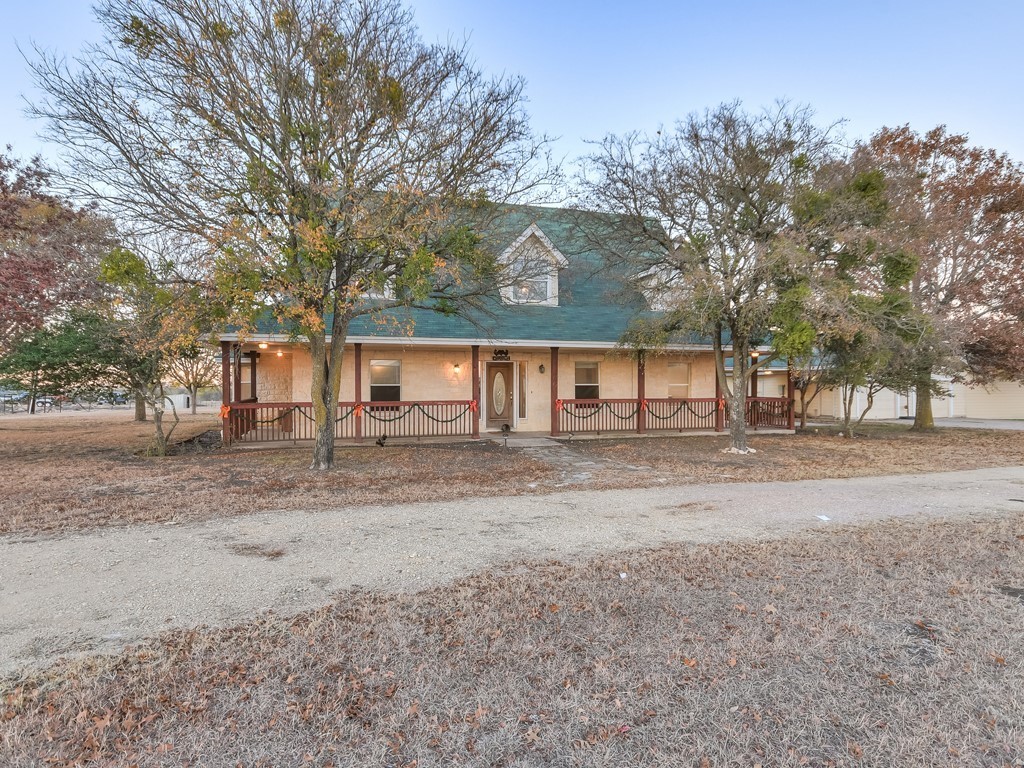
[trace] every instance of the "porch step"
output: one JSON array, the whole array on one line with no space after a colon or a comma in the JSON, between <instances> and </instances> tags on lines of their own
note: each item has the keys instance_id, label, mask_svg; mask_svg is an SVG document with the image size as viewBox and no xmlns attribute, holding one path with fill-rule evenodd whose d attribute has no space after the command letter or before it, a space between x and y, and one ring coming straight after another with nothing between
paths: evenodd
<instances>
[{"instance_id":1,"label":"porch step","mask_svg":"<svg viewBox=\"0 0 1024 768\"><path fill-rule=\"evenodd\" d=\"M556 448L562 445L559 441L549 438L533 436L518 436L512 434L505 438L500 435L489 435L488 439L492 442L502 445L506 445L510 448Z\"/></svg>"}]
</instances>

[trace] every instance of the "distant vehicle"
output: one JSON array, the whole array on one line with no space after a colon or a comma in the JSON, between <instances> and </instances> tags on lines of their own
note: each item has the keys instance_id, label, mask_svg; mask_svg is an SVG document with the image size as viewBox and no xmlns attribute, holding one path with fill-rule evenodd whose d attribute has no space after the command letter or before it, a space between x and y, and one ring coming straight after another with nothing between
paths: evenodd
<instances>
[{"instance_id":1,"label":"distant vehicle","mask_svg":"<svg viewBox=\"0 0 1024 768\"><path fill-rule=\"evenodd\" d=\"M125 393L119 392L113 393L105 393L97 397L95 401L97 405L111 405L115 406L128 404L128 397Z\"/></svg>"}]
</instances>

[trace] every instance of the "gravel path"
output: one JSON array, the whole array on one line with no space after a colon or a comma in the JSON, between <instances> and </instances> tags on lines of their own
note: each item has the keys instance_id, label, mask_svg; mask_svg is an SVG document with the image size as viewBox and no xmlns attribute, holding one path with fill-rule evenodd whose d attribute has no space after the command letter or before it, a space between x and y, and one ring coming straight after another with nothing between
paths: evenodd
<instances>
[{"instance_id":1,"label":"gravel path","mask_svg":"<svg viewBox=\"0 0 1024 768\"><path fill-rule=\"evenodd\" d=\"M566 558L678 542L699 542L778 535L802 529L916 515L962 517L1024 510L1024 466L936 474L758 484L750 483L581 492L293 513L264 513L187 525L146 525L58 537L0 537L0 675L49 662L59 655L114 650L166 628L237 622L269 608L285 614L325 604L336 591L357 587L385 590L414 590L470 573L479 568L527 558Z\"/></svg>"}]
</instances>

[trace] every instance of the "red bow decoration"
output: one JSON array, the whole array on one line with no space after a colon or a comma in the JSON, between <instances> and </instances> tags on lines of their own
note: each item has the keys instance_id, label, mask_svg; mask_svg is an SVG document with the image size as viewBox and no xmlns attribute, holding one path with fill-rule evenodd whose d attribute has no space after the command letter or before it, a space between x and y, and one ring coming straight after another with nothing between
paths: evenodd
<instances>
[{"instance_id":1,"label":"red bow decoration","mask_svg":"<svg viewBox=\"0 0 1024 768\"><path fill-rule=\"evenodd\" d=\"M478 411L478 404L476 400L472 400L469 405L470 411L474 413Z\"/></svg>"},{"instance_id":2,"label":"red bow decoration","mask_svg":"<svg viewBox=\"0 0 1024 768\"><path fill-rule=\"evenodd\" d=\"M362 414L363 408L364 407L362 403L357 403L354 407L353 412L354 410L354 415L358 417Z\"/></svg>"},{"instance_id":3,"label":"red bow decoration","mask_svg":"<svg viewBox=\"0 0 1024 768\"><path fill-rule=\"evenodd\" d=\"M220 409L220 419L227 419L231 411L231 407L228 405L222 405Z\"/></svg>"},{"instance_id":4,"label":"red bow decoration","mask_svg":"<svg viewBox=\"0 0 1024 768\"><path fill-rule=\"evenodd\" d=\"M649 408L648 402L646 399L642 399L640 405L641 411L645 411L650 409Z\"/></svg>"},{"instance_id":5,"label":"red bow decoration","mask_svg":"<svg viewBox=\"0 0 1024 768\"><path fill-rule=\"evenodd\" d=\"M563 401L560 399L556 399L556 410L558 411L562 411L563 409Z\"/></svg>"},{"instance_id":6,"label":"red bow decoration","mask_svg":"<svg viewBox=\"0 0 1024 768\"><path fill-rule=\"evenodd\" d=\"M725 409L725 400L723 399L719 399L718 402L718 410L720 411L724 411Z\"/></svg>"}]
</instances>

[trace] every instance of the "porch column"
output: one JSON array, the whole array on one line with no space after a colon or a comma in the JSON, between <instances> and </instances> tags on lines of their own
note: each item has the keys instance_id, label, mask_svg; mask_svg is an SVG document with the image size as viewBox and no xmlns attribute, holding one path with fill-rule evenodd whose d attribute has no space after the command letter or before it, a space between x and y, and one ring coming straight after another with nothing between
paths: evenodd
<instances>
[{"instance_id":1,"label":"porch column","mask_svg":"<svg viewBox=\"0 0 1024 768\"><path fill-rule=\"evenodd\" d=\"M363 424L361 410L359 407L362 402L361 381L362 360L361 347L361 343L354 343L354 404L353 417L355 420L355 442L361 442L363 437Z\"/></svg>"},{"instance_id":2,"label":"porch column","mask_svg":"<svg viewBox=\"0 0 1024 768\"><path fill-rule=\"evenodd\" d=\"M551 347L550 373L551 377L550 400L551 436L560 436L559 421L560 414L558 408L558 367L559 347Z\"/></svg>"},{"instance_id":3,"label":"porch column","mask_svg":"<svg viewBox=\"0 0 1024 768\"><path fill-rule=\"evenodd\" d=\"M637 432L642 434L646 431L645 386L646 363L644 350L639 350L637 361L637 391L638 401L637 424Z\"/></svg>"},{"instance_id":4,"label":"porch column","mask_svg":"<svg viewBox=\"0 0 1024 768\"><path fill-rule=\"evenodd\" d=\"M250 363L251 400L255 402L258 401L257 388L257 360L259 356L259 352L251 352Z\"/></svg>"},{"instance_id":5,"label":"porch column","mask_svg":"<svg viewBox=\"0 0 1024 768\"><path fill-rule=\"evenodd\" d=\"M758 369L752 367L750 374L750 398L758 398ZM751 365L756 365L758 361L758 355L752 356Z\"/></svg>"},{"instance_id":6,"label":"porch column","mask_svg":"<svg viewBox=\"0 0 1024 768\"><path fill-rule=\"evenodd\" d=\"M230 441L229 415L223 409L225 407L230 405L231 371L231 343L223 340L220 344L221 350L222 397L222 443L227 446Z\"/></svg>"},{"instance_id":7,"label":"porch column","mask_svg":"<svg viewBox=\"0 0 1024 768\"><path fill-rule=\"evenodd\" d=\"M718 365L716 360L715 371L715 432L722 432L724 429L724 409L721 407L722 403L722 383L719 377Z\"/></svg>"},{"instance_id":8,"label":"porch column","mask_svg":"<svg viewBox=\"0 0 1024 768\"><path fill-rule=\"evenodd\" d=\"M471 345L471 372L472 390L471 397L476 406L472 413L472 439L479 439L480 435L480 372L479 368L480 362L479 345Z\"/></svg>"},{"instance_id":9,"label":"porch column","mask_svg":"<svg viewBox=\"0 0 1024 768\"><path fill-rule=\"evenodd\" d=\"M241 402L241 344L236 344L232 351L234 357L233 364L233 402Z\"/></svg>"},{"instance_id":10,"label":"porch column","mask_svg":"<svg viewBox=\"0 0 1024 768\"><path fill-rule=\"evenodd\" d=\"M787 389L788 411L788 429L795 430L795 381L791 365L791 361L787 360Z\"/></svg>"}]
</instances>

